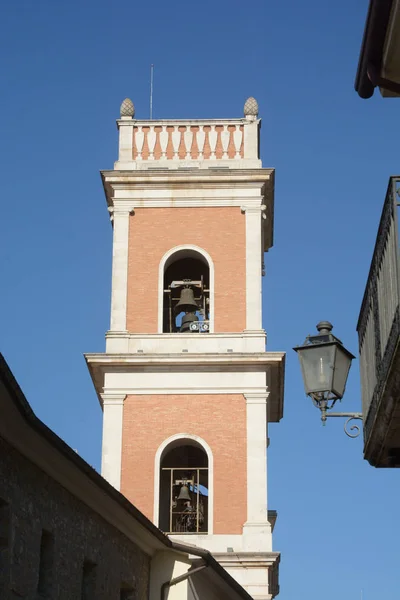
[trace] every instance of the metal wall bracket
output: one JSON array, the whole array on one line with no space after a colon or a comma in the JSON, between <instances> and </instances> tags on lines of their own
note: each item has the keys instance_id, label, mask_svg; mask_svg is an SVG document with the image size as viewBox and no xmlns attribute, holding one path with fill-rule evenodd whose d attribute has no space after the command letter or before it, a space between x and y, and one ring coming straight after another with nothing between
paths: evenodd
<instances>
[{"instance_id":1,"label":"metal wall bracket","mask_svg":"<svg viewBox=\"0 0 400 600\"><path fill-rule=\"evenodd\" d=\"M361 428L357 424L353 424L348 430L349 423L353 420L359 420L363 421L363 413L337 412L332 413L327 411L330 410L325 406L320 406L321 414L321 419L324 426L328 417L337 417L346 418L346 421L344 425L344 431L347 436L351 438L355 438L359 436L361 432ZM350 432L355 431L355 434Z\"/></svg>"}]
</instances>

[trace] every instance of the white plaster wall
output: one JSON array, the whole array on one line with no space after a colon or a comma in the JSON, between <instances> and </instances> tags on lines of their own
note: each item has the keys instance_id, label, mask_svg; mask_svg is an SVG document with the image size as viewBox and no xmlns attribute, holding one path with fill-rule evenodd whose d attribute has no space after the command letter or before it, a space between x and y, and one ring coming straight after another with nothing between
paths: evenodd
<instances>
[{"instance_id":1,"label":"white plaster wall","mask_svg":"<svg viewBox=\"0 0 400 600\"><path fill-rule=\"evenodd\" d=\"M163 583L184 574L189 570L191 563L189 559L185 559L184 555L179 554L172 551L159 551L153 557L151 563L150 588L149 600L160 600L160 592ZM188 600L188 579L170 588L167 596L168 600Z\"/></svg>"}]
</instances>

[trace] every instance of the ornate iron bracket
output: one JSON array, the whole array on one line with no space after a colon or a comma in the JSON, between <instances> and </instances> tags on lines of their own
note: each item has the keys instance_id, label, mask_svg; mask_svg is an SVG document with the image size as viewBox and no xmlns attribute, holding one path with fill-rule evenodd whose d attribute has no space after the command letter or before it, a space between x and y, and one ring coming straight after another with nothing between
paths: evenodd
<instances>
[{"instance_id":1,"label":"ornate iron bracket","mask_svg":"<svg viewBox=\"0 0 400 600\"><path fill-rule=\"evenodd\" d=\"M352 425L348 430L349 423L353 420L359 420L363 421L363 417L362 413L355 413L339 412L335 413L326 412L329 410L327 406L319 406L321 413L321 419L324 426L328 417L337 417L346 418L346 421L344 425L344 431L347 436L351 438L355 438L359 436L361 432L361 428L356 424ZM351 431L355 431L355 433L351 433Z\"/></svg>"}]
</instances>

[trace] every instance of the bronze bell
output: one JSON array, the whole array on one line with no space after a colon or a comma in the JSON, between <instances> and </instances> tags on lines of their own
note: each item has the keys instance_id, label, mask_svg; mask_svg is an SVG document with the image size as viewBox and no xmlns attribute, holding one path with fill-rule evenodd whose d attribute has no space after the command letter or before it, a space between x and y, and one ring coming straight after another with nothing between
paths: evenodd
<instances>
[{"instance_id":1,"label":"bronze bell","mask_svg":"<svg viewBox=\"0 0 400 600\"><path fill-rule=\"evenodd\" d=\"M185 312L194 313L199 309L198 305L195 300L194 295L193 289L189 287L184 287L181 292L179 301L175 307L175 313L178 314L181 312Z\"/></svg>"},{"instance_id":2,"label":"bronze bell","mask_svg":"<svg viewBox=\"0 0 400 600\"><path fill-rule=\"evenodd\" d=\"M181 323L180 332L185 332L190 331L190 327L191 323L199 320L197 316L194 312L193 312L185 314L182 318Z\"/></svg>"},{"instance_id":3,"label":"bronze bell","mask_svg":"<svg viewBox=\"0 0 400 600\"><path fill-rule=\"evenodd\" d=\"M191 501L191 497L190 497L188 485L183 484L180 490L179 496L177 498L178 502L180 500L187 501Z\"/></svg>"}]
</instances>

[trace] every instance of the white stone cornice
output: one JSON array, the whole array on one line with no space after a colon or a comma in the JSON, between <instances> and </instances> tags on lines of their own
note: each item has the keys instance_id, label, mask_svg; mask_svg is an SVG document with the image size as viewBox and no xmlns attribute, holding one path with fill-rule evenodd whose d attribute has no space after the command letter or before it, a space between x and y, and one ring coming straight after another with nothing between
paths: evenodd
<instances>
[{"instance_id":1,"label":"white stone cornice","mask_svg":"<svg viewBox=\"0 0 400 600\"><path fill-rule=\"evenodd\" d=\"M244 394L246 401L247 404L266 404L269 396L270 392L266 390L266 391L261 393L255 392L249 392L251 393L245 392Z\"/></svg>"},{"instance_id":2,"label":"white stone cornice","mask_svg":"<svg viewBox=\"0 0 400 600\"><path fill-rule=\"evenodd\" d=\"M217 395L221 394L226 395L233 395L240 394L245 395L250 392L248 387L244 390L242 386L222 387L199 387L193 386L169 387L163 386L162 388L150 387L128 387L124 386L124 394L129 395L146 395L150 396L155 394L160 395ZM119 392L118 388L113 388L107 387L107 392L115 393Z\"/></svg>"},{"instance_id":3,"label":"white stone cornice","mask_svg":"<svg viewBox=\"0 0 400 600\"><path fill-rule=\"evenodd\" d=\"M179 198L167 198L163 199L155 198L143 198L140 200L133 198L119 199L119 202L124 203L125 206L121 207L121 212L127 212L141 208L184 208L223 207L238 207L242 210L242 198L235 198L231 197L221 198L211 198L203 197L202 199L186 197L184 198ZM259 204L259 198L252 201L257 205ZM116 199L114 199L112 204L116 205Z\"/></svg>"},{"instance_id":4,"label":"white stone cornice","mask_svg":"<svg viewBox=\"0 0 400 600\"><path fill-rule=\"evenodd\" d=\"M240 205L241 212L245 214L248 213L258 214L259 213L265 211L266 207L259 202L260 198L257 198L257 201L255 201L255 198L251 198L252 202L245 205Z\"/></svg>"},{"instance_id":5,"label":"white stone cornice","mask_svg":"<svg viewBox=\"0 0 400 600\"><path fill-rule=\"evenodd\" d=\"M135 366L160 367L168 365L174 365L181 366L188 365L197 367L215 365L226 365L229 369L234 370L238 365L242 365L257 368L261 365L272 366L279 366L284 360L285 353L281 352L231 353L213 353L205 354L203 353L189 353L161 354L146 354L142 353L132 354L108 354L98 353L84 354L89 365L99 365L126 366L124 367Z\"/></svg>"},{"instance_id":6,"label":"white stone cornice","mask_svg":"<svg viewBox=\"0 0 400 600\"><path fill-rule=\"evenodd\" d=\"M220 170L216 169L192 170L188 169L176 170L170 170L166 168L162 170L133 171L129 170L125 171L121 170L101 171L103 180L110 185L127 185L132 184L136 185L143 184L149 185L174 183L175 184L187 185L188 182L193 183L208 183L213 186L223 184L242 183L248 186L252 186L256 181L263 185L270 180L274 173L274 169L257 168L255 169L232 169Z\"/></svg>"},{"instance_id":7,"label":"white stone cornice","mask_svg":"<svg viewBox=\"0 0 400 600\"><path fill-rule=\"evenodd\" d=\"M247 121L246 118L240 117L239 118L223 119L218 119L214 118L208 119L156 119L149 120L144 119L132 119L128 122L137 126L145 127L149 126L156 127L164 125L168 126L173 125L179 126L218 125L245 125ZM128 121L121 118L116 121L119 125L125 123ZM257 124L261 122L261 118L257 119Z\"/></svg>"},{"instance_id":8,"label":"white stone cornice","mask_svg":"<svg viewBox=\"0 0 400 600\"><path fill-rule=\"evenodd\" d=\"M134 215L135 209L134 204L133 206L132 200L128 200L130 201L115 199L114 197L112 207L108 207L108 211L115 214L126 215Z\"/></svg>"},{"instance_id":9,"label":"white stone cornice","mask_svg":"<svg viewBox=\"0 0 400 600\"><path fill-rule=\"evenodd\" d=\"M264 330L233 333L182 334L172 333L138 334L110 331L106 333L106 353L113 354L143 353L147 354L172 353L180 353L184 347L189 353L236 352L264 352L266 337Z\"/></svg>"},{"instance_id":10,"label":"white stone cornice","mask_svg":"<svg viewBox=\"0 0 400 600\"><path fill-rule=\"evenodd\" d=\"M119 393L112 393L106 392L108 393L104 393L100 394L103 402L103 406L107 404L108 405L123 405L126 398L126 394L124 392L123 394Z\"/></svg>"}]
</instances>

